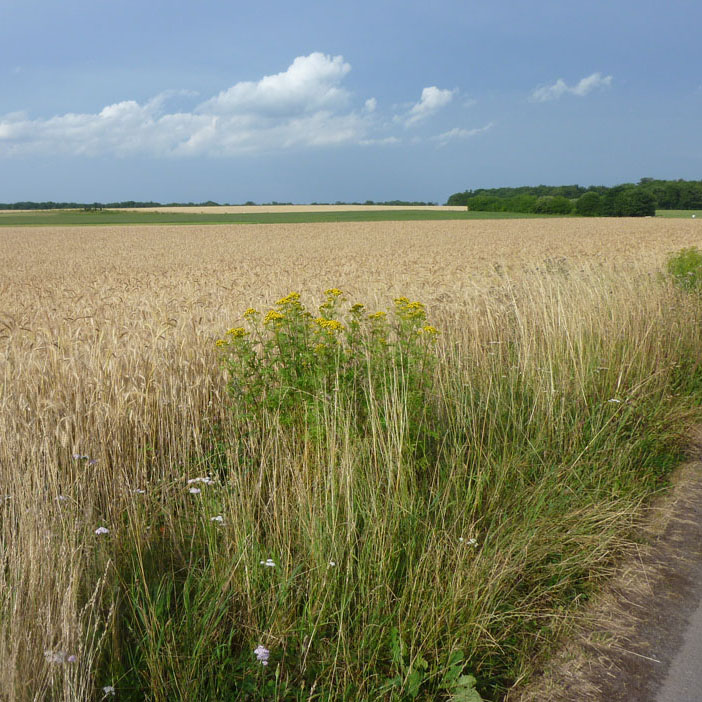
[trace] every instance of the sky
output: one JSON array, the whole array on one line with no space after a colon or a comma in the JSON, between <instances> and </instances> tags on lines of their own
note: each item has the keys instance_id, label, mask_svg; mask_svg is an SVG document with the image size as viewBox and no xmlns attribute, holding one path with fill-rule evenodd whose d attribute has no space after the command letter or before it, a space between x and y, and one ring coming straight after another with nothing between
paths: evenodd
<instances>
[{"instance_id":1,"label":"sky","mask_svg":"<svg viewBox=\"0 0 702 702\"><path fill-rule=\"evenodd\" d=\"M217 0L0 0L0 202L39 201L282 202L417 200L444 203L451 193L474 188L546 184L611 185L644 177L702 179L702 5L699 0L488 0L382 0L345 2L330 0L231 2Z\"/></svg>"}]
</instances>

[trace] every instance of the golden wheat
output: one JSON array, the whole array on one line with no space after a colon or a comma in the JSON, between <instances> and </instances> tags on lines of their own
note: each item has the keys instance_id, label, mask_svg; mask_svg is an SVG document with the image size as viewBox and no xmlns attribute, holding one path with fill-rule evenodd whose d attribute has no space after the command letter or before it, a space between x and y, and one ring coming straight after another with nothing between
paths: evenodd
<instances>
[{"instance_id":1,"label":"golden wheat","mask_svg":"<svg viewBox=\"0 0 702 702\"><path fill-rule=\"evenodd\" d=\"M508 325L521 324L539 331L563 325L577 335L609 297L619 301L624 319L628 301L646 296L644 283L613 289L616 271L655 272L668 253L684 246L702 245L702 224L685 220L500 220L496 221L66 228L9 228L0 230L0 661L0 700L29 699L52 686L67 699L86 699L94 642L81 639L92 618L110 616L91 607L102 581L86 583L82 576L99 520L133 510L133 491L156 481L172 481L185 476L184 458L195 456L209 425L225 418L225 381L213 341L240 319L247 306L264 307L292 289L317 299L325 288L341 287L349 297L382 307L400 293L425 302L431 319L438 320L481 362L496 364L500 352L488 347ZM47 661L46 651L77 655L76 664L59 668ZM641 325L661 302L654 299L639 306Z\"/></svg>"}]
</instances>

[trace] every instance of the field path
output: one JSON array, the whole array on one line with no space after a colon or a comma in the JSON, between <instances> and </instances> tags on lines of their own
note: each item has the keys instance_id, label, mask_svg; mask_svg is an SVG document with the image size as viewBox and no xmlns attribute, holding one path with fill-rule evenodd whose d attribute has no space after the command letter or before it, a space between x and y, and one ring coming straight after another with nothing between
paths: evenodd
<instances>
[{"instance_id":1,"label":"field path","mask_svg":"<svg viewBox=\"0 0 702 702\"><path fill-rule=\"evenodd\" d=\"M698 702L702 697L702 601L701 601L686 630L684 645L677 653L670 667L662 688L656 698L657 702Z\"/></svg>"}]
</instances>

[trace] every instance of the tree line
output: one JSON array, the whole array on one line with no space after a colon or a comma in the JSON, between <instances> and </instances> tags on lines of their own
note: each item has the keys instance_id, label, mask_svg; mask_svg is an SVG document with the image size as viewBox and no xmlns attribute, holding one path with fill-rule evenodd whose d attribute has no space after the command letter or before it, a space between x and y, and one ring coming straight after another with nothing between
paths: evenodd
<instances>
[{"instance_id":1,"label":"tree line","mask_svg":"<svg viewBox=\"0 0 702 702\"><path fill-rule=\"evenodd\" d=\"M131 209L161 207L189 207L218 206L222 204L211 200L199 203L190 202L184 203L174 202L168 203L133 201L109 202L105 203L99 202L88 203L44 201L40 202L30 201L25 201L10 203L0 203L0 210L42 210L65 209L80 209L88 211L97 211L105 209L114 209L127 208ZM347 202L337 201L333 203L322 203L314 202L310 205L328 204L343 205L427 206L435 206L438 202L397 200L379 201L367 200L363 202ZM293 205L293 202L286 202L270 201L260 205ZM245 206L255 206L260 204L250 200L241 204ZM235 204L221 203L225 206L240 206Z\"/></svg>"},{"instance_id":2,"label":"tree line","mask_svg":"<svg viewBox=\"0 0 702 702\"><path fill-rule=\"evenodd\" d=\"M702 181L668 180L659 180L651 178L643 178L637 183L626 183L610 187L604 186L585 186L573 185L549 186L544 185L470 190L453 194L448 198L447 205L461 205L476 211L503 211L524 213L591 216L653 216L657 209L702 209Z\"/></svg>"}]
</instances>

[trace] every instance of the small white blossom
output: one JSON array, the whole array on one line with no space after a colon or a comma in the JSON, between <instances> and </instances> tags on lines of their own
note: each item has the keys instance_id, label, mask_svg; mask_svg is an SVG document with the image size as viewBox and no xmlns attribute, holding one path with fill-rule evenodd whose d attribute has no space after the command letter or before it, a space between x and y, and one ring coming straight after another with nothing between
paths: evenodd
<instances>
[{"instance_id":1,"label":"small white blossom","mask_svg":"<svg viewBox=\"0 0 702 702\"><path fill-rule=\"evenodd\" d=\"M138 488L131 491L135 494L145 494L146 491L144 489L140 489Z\"/></svg>"},{"instance_id":2,"label":"small white blossom","mask_svg":"<svg viewBox=\"0 0 702 702\"><path fill-rule=\"evenodd\" d=\"M44 656L47 662L56 664L73 663L77 662L77 656L73 654L68 654L63 651L53 651L47 650L44 652Z\"/></svg>"},{"instance_id":3,"label":"small white blossom","mask_svg":"<svg viewBox=\"0 0 702 702\"><path fill-rule=\"evenodd\" d=\"M224 519L222 515L218 515L210 518L210 521L221 523L223 523Z\"/></svg>"},{"instance_id":4,"label":"small white blossom","mask_svg":"<svg viewBox=\"0 0 702 702\"><path fill-rule=\"evenodd\" d=\"M202 491L198 488L193 487L189 489L190 494L194 494L193 495L202 493L200 492Z\"/></svg>"},{"instance_id":5,"label":"small white blossom","mask_svg":"<svg viewBox=\"0 0 702 702\"><path fill-rule=\"evenodd\" d=\"M610 403L620 403L623 402L619 399L616 398L612 398L607 401Z\"/></svg>"},{"instance_id":6,"label":"small white blossom","mask_svg":"<svg viewBox=\"0 0 702 702\"><path fill-rule=\"evenodd\" d=\"M210 476L206 476L204 477L199 477L187 480L187 484L190 485L196 483L202 483L207 485L211 485L215 482Z\"/></svg>"},{"instance_id":7,"label":"small white blossom","mask_svg":"<svg viewBox=\"0 0 702 702\"><path fill-rule=\"evenodd\" d=\"M330 560L328 564L329 567L334 567L336 566L336 562L332 560Z\"/></svg>"},{"instance_id":8,"label":"small white blossom","mask_svg":"<svg viewBox=\"0 0 702 702\"><path fill-rule=\"evenodd\" d=\"M69 498L66 496L64 495L60 495L55 499L59 502L64 502L68 501Z\"/></svg>"},{"instance_id":9,"label":"small white blossom","mask_svg":"<svg viewBox=\"0 0 702 702\"><path fill-rule=\"evenodd\" d=\"M269 558L264 561L262 560L261 559L260 564L271 568L276 567L276 563L270 558Z\"/></svg>"},{"instance_id":10,"label":"small white blossom","mask_svg":"<svg viewBox=\"0 0 702 702\"><path fill-rule=\"evenodd\" d=\"M108 534L110 530L105 527L101 526L96 529L94 533L98 535Z\"/></svg>"},{"instance_id":11,"label":"small white blossom","mask_svg":"<svg viewBox=\"0 0 702 702\"><path fill-rule=\"evenodd\" d=\"M76 460L88 460L90 456L82 454L79 453L75 453L71 456Z\"/></svg>"},{"instance_id":12,"label":"small white blossom","mask_svg":"<svg viewBox=\"0 0 702 702\"><path fill-rule=\"evenodd\" d=\"M105 696L114 696L115 694L115 690L114 686L109 685L103 687L102 690Z\"/></svg>"},{"instance_id":13,"label":"small white blossom","mask_svg":"<svg viewBox=\"0 0 702 702\"><path fill-rule=\"evenodd\" d=\"M262 665L267 666L268 664L268 660L270 655L270 651L262 645L259 645L254 651L258 661L260 661Z\"/></svg>"}]
</instances>

